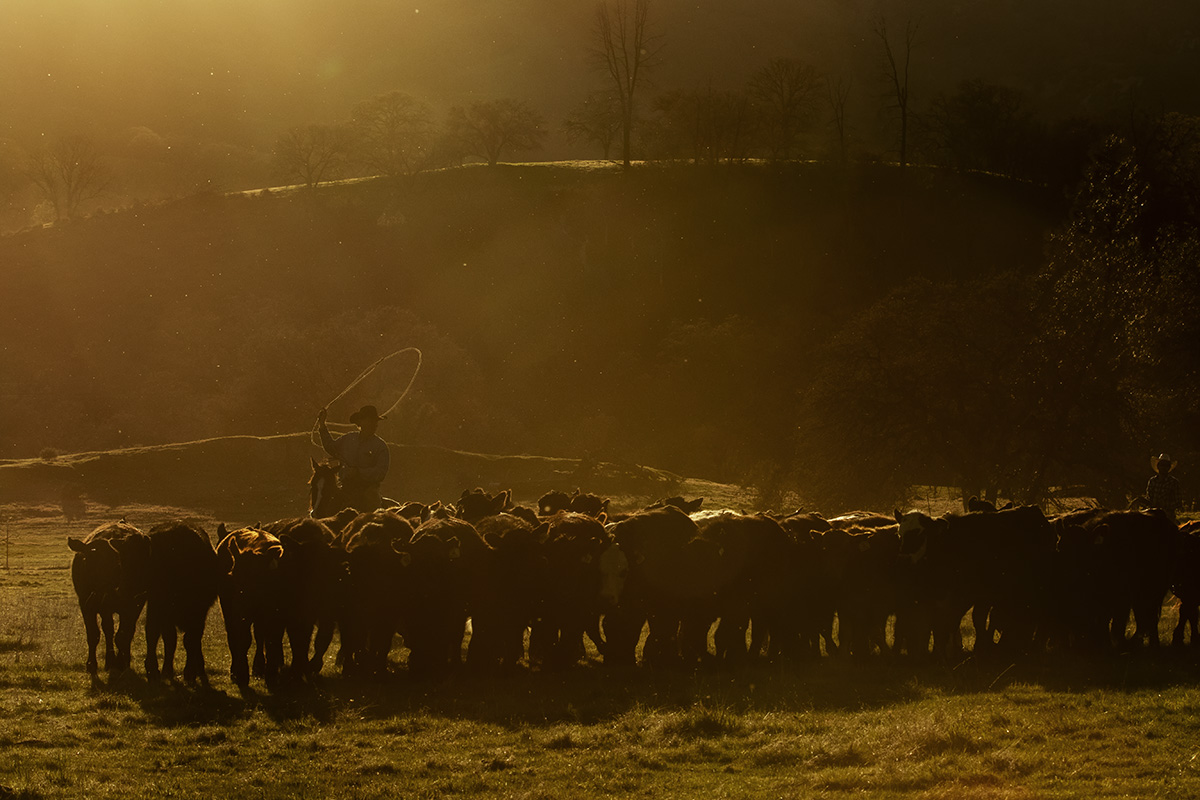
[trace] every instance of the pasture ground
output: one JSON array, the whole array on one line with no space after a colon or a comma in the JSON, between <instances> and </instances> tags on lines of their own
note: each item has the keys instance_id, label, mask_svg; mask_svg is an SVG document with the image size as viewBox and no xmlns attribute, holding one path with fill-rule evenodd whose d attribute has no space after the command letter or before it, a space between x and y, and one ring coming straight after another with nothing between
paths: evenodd
<instances>
[{"instance_id":1,"label":"pasture ground","mask_svg":"<svg viewBox=\"0 0 1200 800\"><path fill-rule=\"evenodd\" d=\"M84 671L85 635L70 581L67 539L123 514L142 528L171 517L190 517L212 532L217 521L187 509L135 506L98 510L85 520L67 523L54 506L0 506L0 798L198 797L287 798L479 797L506 798L678 797L731 798L935 798L1200 797L1200 659L1191 648L1100 657L1048 655L1031 662L922 665L876 658L684 673L610 670L594 662L567 673L516 672L501 677L461 675L436 683L416 683L401 669L387 681L368 685L344 682L331 666L319 685L270 695L256 680L244 696L230 684L220 606L212 609L205 645L211 689L145 682L141 674L142 631L134 638L135 673L93 685ZM1168 600L1162 625L1166 641L1176 618Z\"/></svg>"}]
</instances>

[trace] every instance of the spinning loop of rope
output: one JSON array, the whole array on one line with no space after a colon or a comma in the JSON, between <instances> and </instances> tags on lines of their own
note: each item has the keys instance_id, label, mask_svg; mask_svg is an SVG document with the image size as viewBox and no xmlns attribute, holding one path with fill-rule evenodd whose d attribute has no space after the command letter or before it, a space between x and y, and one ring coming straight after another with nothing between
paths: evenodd
<instances>
[{"instance_id":1,"label":"spinning loop of rope","mask_svg":"<svg viewBox=\"0 0 1200 800\"><path fill-rule=\"evenodd\" d=\"M388 354L378 359L367 367L335 397L322 407L327 409L349 393L359 384L378 369L380 365L395 357L408 353L414 353L416 357L416 363L408 383L401 394L391 406L380 412L380 416L388 416L396 409L405 398L414 384L422 364L422 353L417 347L408 347ZM310 432L310 442L318 447L322 447L319 436L319 423L314 422L313 426Z\"/></svg>"}]
</instances>

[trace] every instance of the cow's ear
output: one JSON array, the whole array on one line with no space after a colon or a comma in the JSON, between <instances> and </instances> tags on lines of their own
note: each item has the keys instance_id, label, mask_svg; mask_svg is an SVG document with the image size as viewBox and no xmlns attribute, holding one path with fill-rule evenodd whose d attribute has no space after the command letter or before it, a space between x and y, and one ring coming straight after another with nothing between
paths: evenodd
<instances>
[{"instance_id":1,"label":"cow's ear","mask_svg":"<svg viewBox=\"0 0 1200 800\"><path fill-rule=\"evenodd\" d=\"M81 553L86 549L86 546L82 540L74 537L68 537L68 548L74 552Z\"/></svg>"},{"instance_id":2,"label":"cow's ear","mask_svg":"<svg viewBox=\"0 0 1200 800\"><path fill-rule=\"evenodd\" d=\"M228 535L228 531L226 526L224 522L219 522L217 528L217 534L219 539L224 539Z\"/></svg>"},{"instance_id":3,"label":"cow's ear","mask_svg":"<svg viewBox=\"0 0 1200 800\"><path fill-rule=\"evenodd\" d=\"M608 519L607 510L605 510L598 515L597 519L602 525L606 524ZM606 499L605 503L606 507L608 502Z\"/></svg>"},{"instance_id":4,"label":"cow's ear","mask_svg":"<svg viewBox=\"0 0 1200 800\"><path fill-rule=\"evenodd\" d=\"M310 456L310 463L312 468L315 473L318 467L318 463L314 458Z\"/></svg>"},{"instance_id":5,"label":"cow's ear","mask_svg":"<svg viewBox=\"0 0 1200 800\"><path fill-rule=\"evenodd\" d=\"M540 543L545 543L549 537L550 525L548 522L544 522L535 527L533 534L536 541Z\"/></svg>"},{"instance_id":6,"label":"cow's ear","mask_svg":"<svg viewBox=\"0 0 1200 800\"><path fill-rule=\"evenodd\" d=\"M903 516L898 509L894 509L894 517L897 523L902 522Z\"/></svg>"}]
</instances>

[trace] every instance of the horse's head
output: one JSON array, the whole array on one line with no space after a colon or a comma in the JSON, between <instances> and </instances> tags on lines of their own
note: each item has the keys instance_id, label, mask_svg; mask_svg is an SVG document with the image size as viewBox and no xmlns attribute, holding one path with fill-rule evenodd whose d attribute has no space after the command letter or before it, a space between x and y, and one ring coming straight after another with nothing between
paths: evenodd
<instances>
[{"instance_id":1,"label":"horse's head","mask_svg":"<svg viewBox=\"0 0 1200 800\"><path fill-rule=\"evenodd\" d=\"M339 509L330 510L334 504L334 499L339 492L339 486L337 477L340 464L337 460L320 462L310 458L312 469L312 474L309 481L310 491L310 516L315 517L327 516Z\"/></svg>"}]
</instances>

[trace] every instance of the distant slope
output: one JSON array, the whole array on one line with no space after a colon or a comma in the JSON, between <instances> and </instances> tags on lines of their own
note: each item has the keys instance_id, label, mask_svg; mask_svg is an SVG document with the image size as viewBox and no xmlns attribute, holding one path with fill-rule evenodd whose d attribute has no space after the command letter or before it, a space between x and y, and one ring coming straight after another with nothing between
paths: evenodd
<instances>
[{"instance_id":1,"label":"distant slope","mask_svg":"<svg viewBox=\"0 0 1200 800\"><path fill-rule=\"evenodd\" d=\"M306 513L309 458L321 456L304 433L265 437L229 436L184 443L64 455L51 458L0 461L0 503L57 503L65 491L81 491L85 500L106 505L149 503L204 510L223 518L275 518ZM598 463L586 468L579 460L522 455L510 456L474 454L433 447L393 445L393 468L383 493L398 500L453 501L467 488L510 489L518 502L532 504L541 494L552 489L571 490L578 488L614 498L614 507L635 505L678 492L707 497L711 505L745 505L747 500L741 488L685 479L664 471L639 466Z\"/></svg>"}]
</instances>

